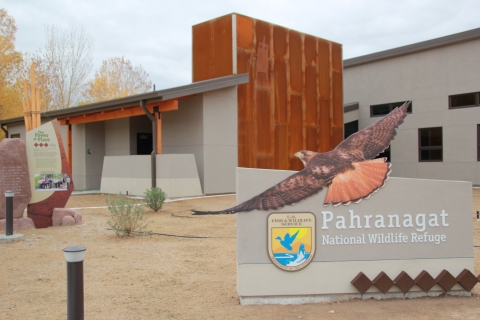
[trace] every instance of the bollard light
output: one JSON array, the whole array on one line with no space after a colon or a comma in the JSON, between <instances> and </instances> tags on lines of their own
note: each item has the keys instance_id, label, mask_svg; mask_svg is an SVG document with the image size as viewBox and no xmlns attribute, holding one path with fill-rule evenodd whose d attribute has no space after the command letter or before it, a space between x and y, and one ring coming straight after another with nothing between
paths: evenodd
<instances>
[{"instance_id":1,"label":"bollard light","mask_svg":"<svg viewBox=\"0 0 480 320\"><path fill-rule=\"evenodd\" d=\"M6 229L5 227L6 232L6 236L10 236L13 235L13 202L14 192L10 190L8 190L4 192L6 199Z\"/></svg>"},{"instance_id":2,"label":"bollard light","mask_svg":"<svg viewBox=\"0 0 480 320\"><path fill-rule=\"evenodd\" d=\"M84 293L83 270L83 264L86 248L79 246L73 246L63 249L66 261L67 261L67 320L84 320Z\"/></svg>"}]
</instances>

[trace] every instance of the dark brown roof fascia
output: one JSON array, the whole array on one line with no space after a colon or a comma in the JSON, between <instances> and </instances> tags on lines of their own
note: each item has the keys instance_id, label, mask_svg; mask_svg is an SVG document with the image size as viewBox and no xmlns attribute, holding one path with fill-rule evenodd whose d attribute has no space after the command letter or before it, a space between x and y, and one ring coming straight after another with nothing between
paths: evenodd
<instances>
[{"instance_id":1,"label":"dark brown roof fascia","mask_svg":"<svg viewBox=\"0 0 480 320\"><path fill-rule=\"evenodd\" d=\"M359 108L359 102L354 102L350 103L344 104L344 112L348 112L356 110L360 109Z\"/></svg>"},{"instance_id":2,"label":"dark brown roof fascia","mask_svg":"<svg viewBox=\"0 0 480 320\"><path fill-rule=\"evenodd\" d=\"M476 28L471 30L459 33L413 44L366 55L354 58L344 60L343 63L344 68L346 68L396 57L419 52L441 47L447 46L480 38L480 28Z\"/></svg>"},{"instance_id":3,"label":"dark brown roof fascia","mask_svg":"<svg viewBox=\"0 0 480 320\"><path fill-rule=\"evenodd\" d=\"M151 92L110 100L79 106L45 112L41 114L41 118L58 118L92 113L97 112L118 109L138 105L140 100L143 100L147 103L159 101L164 101L191 95L215 90L249 82L249 73L244 74L234 75L196 82L188 85L167 89ZM10 124L24 121L24 117L22 117L0 120L0 124Z\"/></svg>"}]
</instances>

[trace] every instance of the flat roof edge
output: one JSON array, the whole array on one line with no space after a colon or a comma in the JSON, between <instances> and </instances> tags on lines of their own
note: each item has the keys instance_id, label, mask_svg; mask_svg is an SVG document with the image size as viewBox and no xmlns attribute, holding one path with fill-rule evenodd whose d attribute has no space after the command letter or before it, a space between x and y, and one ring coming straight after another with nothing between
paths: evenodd
<instances>
[{"instance_id":1,"label":"flat roof edge","mask_svg":"<svg viewBox=\"0 0 480 320\"><path fill-rule=\"evenodd\" d=\"M419 52L433 49L435 48L447 46L480 38L480 28L476 28L471 30L433 39L404 46L374 53L354 58L344 60L343 63L344 68L356 66L364 64L401 56Z\"/></svg>"}]
</instances>

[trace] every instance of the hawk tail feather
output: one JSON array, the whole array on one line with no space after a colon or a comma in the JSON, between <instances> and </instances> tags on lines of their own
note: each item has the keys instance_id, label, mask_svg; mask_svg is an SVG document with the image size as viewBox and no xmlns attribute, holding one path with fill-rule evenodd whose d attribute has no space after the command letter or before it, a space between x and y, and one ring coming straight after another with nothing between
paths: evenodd
<instances>
[{"instance_id":1,"label":"hawk tail feather","mask_svg":"<svg viewBox=\"0 0 480 320\"><path fill-rule=\"evenodd\" d=\"M328 190L324 203L325 207L332 202L333 207L342 204L347 205L352 202L357 203L363 199L367 199L380 188L383 187L389 176L391 164L386 162L386 158L380 158L366 161L353 163L353 169L337 175L333 180Z\"/></svg>"}]
</instances>

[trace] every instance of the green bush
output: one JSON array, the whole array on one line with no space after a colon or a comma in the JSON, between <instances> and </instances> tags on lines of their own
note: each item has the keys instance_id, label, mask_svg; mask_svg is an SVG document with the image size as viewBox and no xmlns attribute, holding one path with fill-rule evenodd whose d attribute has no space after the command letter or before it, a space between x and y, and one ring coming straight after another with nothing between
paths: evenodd
<instances>
[{"instance_id":1,"label":"green bush","mask_svg":"<svg viewBox=\"0 0 480 320\"><path fill-rule=\"evenodd\" d=\"M111 213L110 218L107 223L118 236L133 236L133 232L147 234L151 231L145 231L149 222L145 221L144 212L144 205L139 201L126 197L120 193L114 196L109 196L106 201L110 212Z\"/></svg>"},{"instance_id":2,"label":"green bush","mask_svg":"<svg viewBox=\"0 0 480 320\"><path fill-rule=\"evenodd\" d=\"M151 209L155 212L156 212L162 208L162 205L166 198L166 196L164 192L159 188L150 188L152 189L147 189L144 195L144 201L145 205Z\"/></svg>"}]
</instances>

